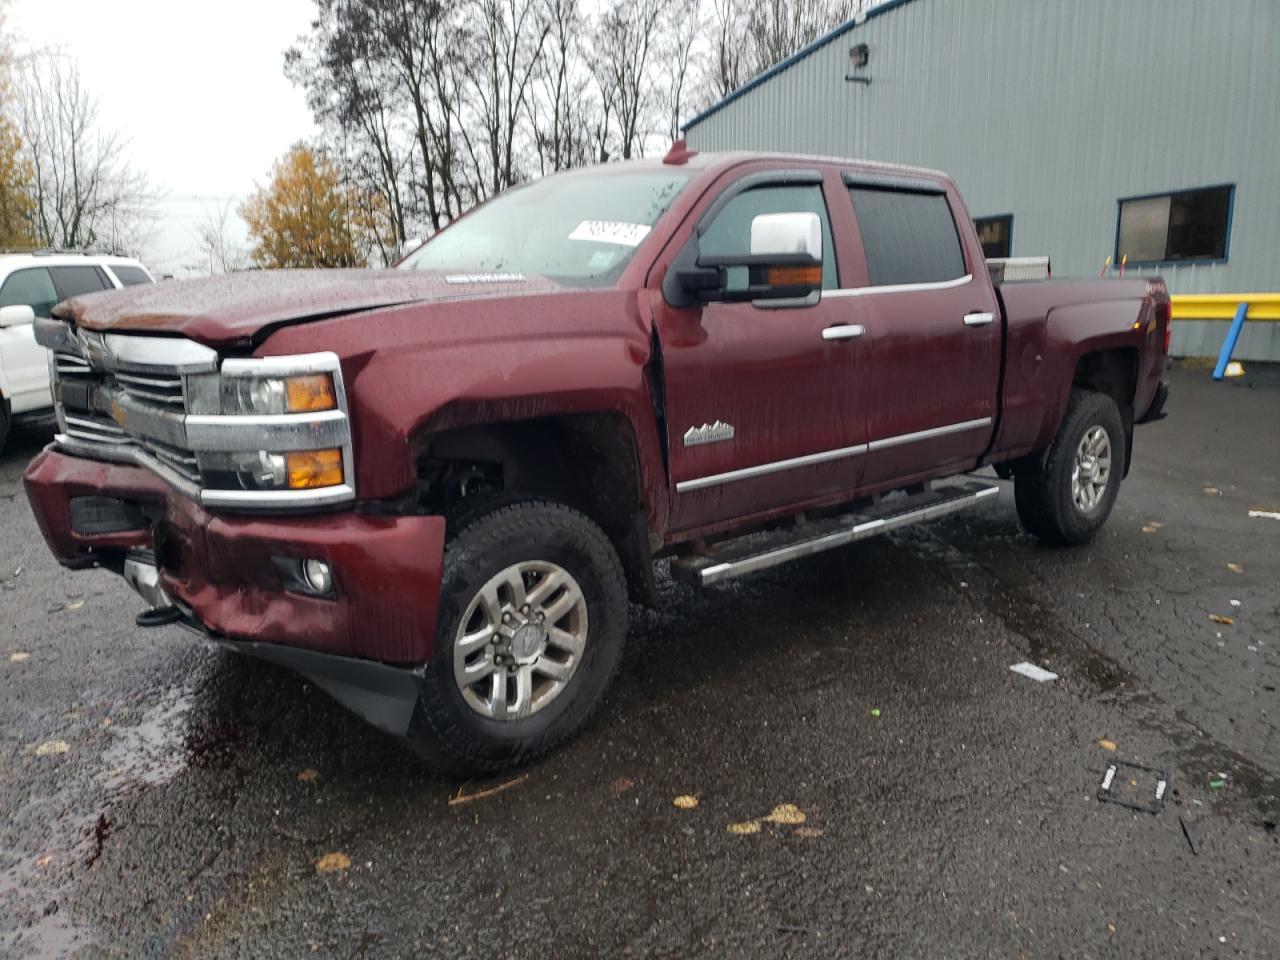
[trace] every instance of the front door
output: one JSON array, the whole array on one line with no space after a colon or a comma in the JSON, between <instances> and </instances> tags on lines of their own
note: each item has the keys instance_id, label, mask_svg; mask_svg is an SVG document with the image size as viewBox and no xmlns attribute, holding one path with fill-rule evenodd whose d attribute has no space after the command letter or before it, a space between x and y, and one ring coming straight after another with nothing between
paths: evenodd
<instances>
[{"instance_id":1,"label":"front door","mask_svg":"<svg viewBox=\"0 0 1280 960\"><path fill-rule=\"evenodd\" d=\"M0 359L13 394L9 399L15 414L52 406L47 351L35 342L33 325L23 325L0 329ZM0 306L24 305L32 307L36 317L47 317L59 299L47 269L43 267L16 270L8 276L0 288Z\"/></svg>"},{"instance_id":2,"label":"front door","mask_svg":"<svg viewBox=\"0 0 1280 960\"><path fill-rule=\"evenodd\" d=\"M656 314L665 378L665 414L673 490L672 531L706 529L729 520L758 516L795 504L853 490L861 474L865 421L855 399L858 337L847 328L848 302L824 299L812 306L757 303L720 303L678 308L659 298ZM730 184L702 215L698 253L708 256L748 254L753 217L771 213L816 213L822 222L823 286L830 291L840 284L821 172L814 170L752 175ZM729 272L730 287L747 282L745 269Z\"/></svg>"}]
</instances>

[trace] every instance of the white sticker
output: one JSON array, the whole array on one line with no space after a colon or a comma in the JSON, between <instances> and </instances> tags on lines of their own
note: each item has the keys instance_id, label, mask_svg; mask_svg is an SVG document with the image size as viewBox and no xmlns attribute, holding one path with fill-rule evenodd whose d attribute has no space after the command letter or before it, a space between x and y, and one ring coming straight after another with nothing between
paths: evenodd
<instances>
[{"instance_id":1,"label":"white sticker","mask_svg":"<svg viewBox=\"0 0 1280 960\"><path fill-rule=\"evenodd\" d=\"M647 236L651 229L648 225L611 221L583 220L570 234L568 239L613 244L622 246L635 247Z\"/></svg>"},{"instance_id":2,"label":"white sticker","mask_svg":"<svg viewBox=\"0 0 1280 960\"><path fill-rule=\"evenodd\" d=\"M508 273L476 273L472 274L457 274L445 276L446 282L450 284L474 284L523 282L525 278L522 274Z\"/></svg>"}]
</instances>

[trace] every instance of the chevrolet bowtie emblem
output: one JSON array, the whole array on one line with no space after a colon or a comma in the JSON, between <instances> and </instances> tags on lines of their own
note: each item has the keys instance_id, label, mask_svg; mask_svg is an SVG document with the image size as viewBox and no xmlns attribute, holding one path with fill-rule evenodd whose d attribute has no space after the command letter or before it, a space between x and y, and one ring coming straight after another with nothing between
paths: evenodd
<instances>
[{"instance_id":1,"label":"chevrolet bowtie emblem","mask_svg":"<svg viewBox=\"0 0 1280 960\"><path fill-rule=\"evenodd\" d=\"M692 446L732 440L735 434L735 428L731 424L718 420L710 424L705 423L699 427L692 427L687 430L683 438L685 446Z\"/></svg>"}]
</instances>

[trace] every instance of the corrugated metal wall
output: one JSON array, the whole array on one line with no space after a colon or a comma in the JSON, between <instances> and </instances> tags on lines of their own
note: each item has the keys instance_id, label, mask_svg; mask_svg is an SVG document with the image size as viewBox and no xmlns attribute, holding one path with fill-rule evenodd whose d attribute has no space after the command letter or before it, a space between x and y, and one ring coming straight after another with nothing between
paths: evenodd
<instances>
[{"instance_id":1,"label":"corrugated metal wall","mask_svg":"<svg viewBox=\"0 0 1280 960\"><path fill-rule=\"evenodd\" d=\"M690 147L701 150L760 149L860 157L941 168L955 177L975 216L1013 213L1013 256L1049 254L1057 276L1096 276L1114 247L1118 198L1226 183L1236 184L1228 262L1129 270L1163 275L1175 294L1280 290L1280 0L912 0L854 27L686 130ZM1280 323L1257 323L1247 328L1238 357L1280 360ZM1183 353L1213 352L1225 324L1181 322L1174 349ZM850 46L869 45L868 85L848 82Z\"/></svg>"}]
</instances>

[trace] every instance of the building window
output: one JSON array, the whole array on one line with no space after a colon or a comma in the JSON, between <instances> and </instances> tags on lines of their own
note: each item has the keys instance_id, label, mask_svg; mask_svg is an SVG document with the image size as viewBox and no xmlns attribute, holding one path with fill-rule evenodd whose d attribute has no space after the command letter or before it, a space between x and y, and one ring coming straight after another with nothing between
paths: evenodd
<instances>
[{"instance_id":1,"label":"building window","mask_svg":"<svg viewBox=\"0 0 1280 960\"><path fill-rule=\"evenodd\" d=\"M1115 257L1117 264L1127 257L1129 263L1151 263L1197 261L1219 261L1227 259L1234 185L1221 185L1212 187L1120 200Z\"/></svg>"},{"instance_id":2,"label":"building window","mask_svg":"<svg viewBox=\"0 0 1280 960\"><path fill-rule=\"evenodd\" d=\"M988 259L999 258L1007 258L1011 256L1011 242L1013 214L975 218L974 224L983 250L984 257Z\"/></svg>"},{"instance_id":3,"label":"building window","mask_svg":"<svg viewBox=\"0 0 1280 960\"><path fill-rule=\"evenodd\" d=\"M930 283L958 279L966 274L962 249L947 198L944 194L872 187L852 186L850 192L864 248L871 286Z\"/></svg>"}]
</instances>

